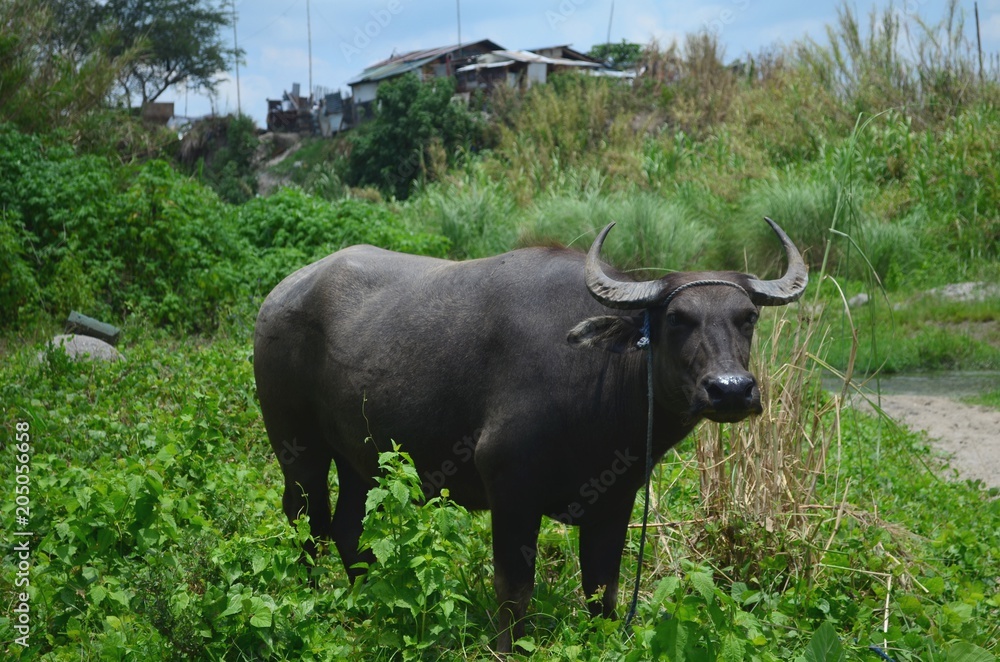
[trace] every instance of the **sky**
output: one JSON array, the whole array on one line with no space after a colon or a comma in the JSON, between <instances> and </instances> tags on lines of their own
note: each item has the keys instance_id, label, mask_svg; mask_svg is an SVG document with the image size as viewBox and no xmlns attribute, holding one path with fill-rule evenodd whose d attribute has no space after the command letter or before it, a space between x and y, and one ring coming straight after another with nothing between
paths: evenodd
<instances>
[{"instance_id":1,"label":"sky","mask_svg":"<svg viewBox=\"0 0 1000 662\"><path fill-rule=\"evenodd\" d=\"M268 98L277 99L297 81L305 95L310 79L309 33L311 33L312 86L349 92L349 84L365 67L398 53L459 43L467 43L487 38L509 49L528 49L567 43L584 52L608 39L609 19L611 42L625 40L645 44L656 38L662 46L704 29L717 35L729 61L781 44L789 44L808 37L826 45L825 26L835 23L841 0L776 0L719 0L699 3L686 0L454 0L210 0L236 9L236 42L246 52L239 70L238 90L235 68L221 76L214 99L202 93L173 88L158 100L175 102L175 114L196 117L214 112L224 114L242 111L264 127ZM982 0L979 5L983 51L988 55L1000 52L1000 0ZM944 18L947 0L896 0L892 7L906 19L919 18L935 24ZM972 0L958 3L966 11L965 33L971 44L976 44ZM865 20L874 8L883 9L890 3L857 1L850 3ZM224 30L222 37L232 44L233 29Z\"/></svg>"}]
</instances>

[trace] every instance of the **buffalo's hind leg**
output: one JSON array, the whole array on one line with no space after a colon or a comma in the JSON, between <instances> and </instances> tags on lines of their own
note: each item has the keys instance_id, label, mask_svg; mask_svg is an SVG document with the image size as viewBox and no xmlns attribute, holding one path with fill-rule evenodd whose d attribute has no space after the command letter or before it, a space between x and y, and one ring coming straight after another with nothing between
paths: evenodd
<instances>
[{"instance_id":1,"label":"buffalo's hind leg","mask_svg":"<svg viewBox=\"0 0 1000 662\"><path fill-rule=\"evenodd\" d=\"M332 457L321 442L313 442L299 436L273 436L272 447L280 463L284 478L283 510L290 523L294 526L296 520L303 515L309 515L311 539L304 544L304 552L315 560L321 544L332 539L333 535L329 485L329 472Z\"/></svg>"},{"instance_id":2,"label":"buffalo's hind leg","mask_svg":"<svg viewBox=\"0 0 1000 662\"><path fill-rule=\"evenodd\" d=\"M364 573L364 569L355 567L359 562L369 564L375 560L370 550L359 552L359 540L362 533L367 494L371 486L370 481L361 476L346 460L334 454L339 482L336 505L331 526L332 537L351 583Z\"/></svg>"}]
</instances>

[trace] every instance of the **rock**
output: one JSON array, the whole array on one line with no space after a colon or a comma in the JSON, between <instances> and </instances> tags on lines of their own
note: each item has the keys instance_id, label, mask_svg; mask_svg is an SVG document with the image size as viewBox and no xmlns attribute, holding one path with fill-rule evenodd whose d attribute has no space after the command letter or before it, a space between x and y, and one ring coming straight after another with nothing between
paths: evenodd
<instances>
[{"instance_id":1,"label":"rock","mask_svg":"<svg viewBox=\"0 0 1000 662\"><path fill-rule=\"evenodd\" d=\"M863 292L856 295L848 300L848 307L852 309L860 307L867 304L870 299L868 294Z\"/></svg>"},{"instance_id":2,"label":"rock","mask_svg":"<svg viewBox=\"0 0 1000 662\"><path fill-rule=\"evenodd\" d=\"M69 334L55 336L49 345L55 347L62 347L70 358L74 360L96 360L112 362L124 360L124 356L113 346L96 338L80 335ZM41 352L38 357L40 361L45 360L45 353Z\"/></svg>"},{"instance_id":3,"label":"rock","mask_svg":"<svg viewBox=\"0 0 1000 662\"><path fill-rule=\"evenodd\" d=\"M961 302L971 302L982 301L988 298L996 297L1000 296L1000 286L984 282L967 282L951 284L930 290L926 294Z\"/></svg>"}]
</instances>

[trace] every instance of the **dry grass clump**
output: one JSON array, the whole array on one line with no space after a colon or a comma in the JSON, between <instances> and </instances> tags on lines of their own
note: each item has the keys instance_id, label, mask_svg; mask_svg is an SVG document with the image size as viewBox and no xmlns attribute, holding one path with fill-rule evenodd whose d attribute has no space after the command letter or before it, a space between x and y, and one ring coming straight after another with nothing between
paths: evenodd
<instances>
[{"instance_id":1,"label":"dry grass clump","mask_svg":"<svg viewBox=\"0 0 1000 662\"><path fill-rule=\"evenodd\" d=\"M707 33L687 35L682 48L675 40L663 50L655 39L645 48L638 69L643 72L636 82L636 86L642 93L655 99L667 112L671 124L689 133L701 133L725 120L738 91L737 77L738 67L727 66L724 62L724 50L715 35Z\"/></svg>"},{"instance_id":2,"label":"dry grass clump","mask_svg":"<svg viewBox=\"0 0 1000 662\"><path fill-rule=\"evenodd\" d=\"M838 10L837 24L827 26L829 45L803 44L798 48L797 57L825 87L836 94L848 112L873 114L889 108L902 110L916 120L918 127L933 125L980 101L995 102L998 92L998 72L996 68L980 69L975 47L966 34L964 15L956 0L949 0L944 16L936 23L929 22L916 15L903 14L890 6L880 13L874 9L869 16L867 30L849 5L842 5Z\"/></svg>"},{"instance_id":3,"label":"dry grass clump","mask_svg":"<svg viewBox=\"0 0 1000 662\"><path fill-rule=\"evenodd\" d=\"M764 352L751 368L760 383L765 412L739 425L704 425L697 436L697 451L702 507L705 517L715 523L713 539L708 542L713 558L724 560L723 564L752 571L767 557L780 553L787 556L789 570L807 568L812 557L810 541L815 537L824 518L818 515L816 485L825 472L827 454L838 438L841 398L824 393L819 384L819 365L809 353L822 326L814 318L791 318L795 308L776 312L771 336L757 350Z\"/></svg>"},{"instance_id":4,"label":"dry grass clump","mask_svg":"<svg viewBox=\"0 0 1000 662\"><path fill-rule=\"evenodd\" d=\"M642 132L633 128L634 100L627 87L616 81L568 74L554 77L548 85L534 87L521 99L502 97L493 102L500 121L496 129L497 153L510 189L534 191L546 189L556 182L560 172L569 169L597 166L607 175L610 188L616 188L636 182L642 171L637 156L641 152Z\"/></svg>"}]
</instances>

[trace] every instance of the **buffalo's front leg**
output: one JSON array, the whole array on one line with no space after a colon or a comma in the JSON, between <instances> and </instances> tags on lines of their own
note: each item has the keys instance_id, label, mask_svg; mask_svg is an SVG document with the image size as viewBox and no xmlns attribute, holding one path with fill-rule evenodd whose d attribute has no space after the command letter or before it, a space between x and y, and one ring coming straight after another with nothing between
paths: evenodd
<instances>
[{"instance_id":1,"label":"buffalo's front leg","mask_svg":"<svg viewBox=\"0 0 1000 662\"><path fill-rule=\"evenodd\" d=\"M633 500L629 499L626 503L608 509L602 516L581 524L579 536L579 550L583 589L591 615L614 618L618 587L621 561Z\"/></svg>"},{"instance_id":2,"label":"buffalo's front leg","mask_svg":"<svg viewBox=\"0 0 1000 662\"><path fill-rule=\"evenodd\" d=\"M524 617L533 591L537 539L541 518L510 509L494 507L492 511L492 525L495 577L494 585L499 605L497 651L501 653L511 652L513 643L525 635Z\"/></svg>"}]
</instances>

